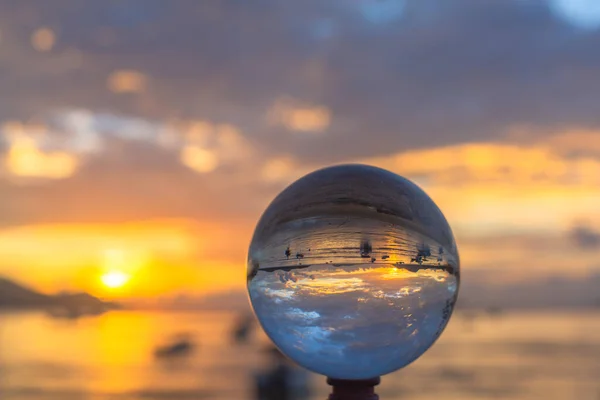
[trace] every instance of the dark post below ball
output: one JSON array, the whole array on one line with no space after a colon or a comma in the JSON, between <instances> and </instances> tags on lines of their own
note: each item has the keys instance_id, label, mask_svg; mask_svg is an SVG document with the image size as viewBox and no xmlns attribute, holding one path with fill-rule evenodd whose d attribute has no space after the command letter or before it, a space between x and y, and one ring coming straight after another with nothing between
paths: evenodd
<instances>
[{"instance_id":1,"label":"dark post below ball","mask_svg":"<svg viewBox=\"0 0 600 400\"><path fill-rule=\"evenodd\" d=\"M364 380L348 380L328 378L327 383L333 387L332 392L327 400L379 400L379 396L375 392L375 386L380 383L380 377Z\"/></svg>"}]
</instances>

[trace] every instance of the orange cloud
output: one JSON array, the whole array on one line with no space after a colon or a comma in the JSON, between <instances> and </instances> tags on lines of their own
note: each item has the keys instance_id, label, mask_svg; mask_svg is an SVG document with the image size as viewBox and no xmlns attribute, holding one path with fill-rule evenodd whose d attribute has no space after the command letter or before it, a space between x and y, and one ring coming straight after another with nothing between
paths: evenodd
<instances>
[{"instance_id":1,"label":"orange cloud","mask_svg":"<svg viewBox=\"0 0 600 400\"><path fill-rule=\"evenodd\" d=\"M261 171L261 176L264 181L269 182L279 182L288 180L291 173L293 173L295 168L297 168L297 164L294 159L290 156L282 156L280 157L276 157L266 161L263 165Z\"/></svg>"},{"instance_id":2,"label":"orange cloud","mask_svg":"<svg viewBox=\"0 0 600 400\"><path fill-rule=\"evenodd\" d=\"M213 172L220 164L235 164L249 160L253 152L251 146L237 127L229 124L216 124L208 121L200 120L194 120L174 124L176 129L182 131L183 143L180 152L180 159L183 164L196 171L202 173Z\"/></svg>"},{"instance_id":3,"label":"orange cloud","mask_svg":"<svg viewBox=\"0 0 600 400\"><path fill-rule=\"evenodd\" d=\"M418 176L425 175L439 183L445 183L460 184L460 180L466 179L470 181L500 181L528 183L535 180L555 180L565 176L569 169L569 161L545 147L541 146L524 147L500 143L473 143L468 144L405 152L387 157L371 159L370 161L406 175Z\"/></svg>"},{"instance_id":4,"label":"orange cloud","mask_svg":"<svg viewBox=\"0 0 600 400\"><path fill-rule=\"evenodd\" d=\"M17 177L30 178L40 178L61 179L71 176L77 169L79 165L79 160L77 156L64 151L43 151L40 147L40 141L46 133L45 127L41 126L26 126L18 122L6 122L2 127L2 132L8 140L8 150L4 157L4 162L6 170L11 174Z\"/></svg>"},{"instance_id":5,"label":"orange cloud","mask_svg":"<svg viewBox=\"0 0 600 400\"><path fill-rule=\"evenodd\" d=\"M564 154L582 152L588 154L600 155L600 132L594 130L576 129L565 131L566 132L560 132L550 136L547 141L547 145L559 154Z\"/></svg>"},{"instance_id":6,"label":"orange cloud","mask_svg":"<svg viewBox=\"0 0 600 400\"><path fill-rule=\"evenodd\" d=\"M301 132L316 133L322 132L329 127L331 120L331 112L327 107L316 105L306 104L290 98L283 98L276 101L267 112L267 119L271 124L278 125L282 125L289 130Z\"/></svg>"},{"instance_id":7,"label":"orange cloud","mask_svg":"<svg viewBox=\"0 0 600 400\"><path fill-rule=\"evenodd\" d=\"M107 85L110 90L115 93L129 93L142 92L146 88L148 80L147 76L139 71L131 70L117 70L110 74L107 80Z\"/></svg>"},{"instance_id":8,"label":"orange cloud","mask_svg":"<svg viewBox=\"0 0 600 400\"><path fill-rule=\"evenodd\" d=\"M405 152L383 157L371 158L363 161L390 170L419 182L438 204L458 230L481 233L516 230L521 231L566 230L574 220L584 216L600 221L600 214L596 204L600 204L600 160L586 156L573 157L565 155L566 143L571 143L573 147L577 146L581 137L577 135L561 134L547 142L522 146L503 143L474 143Z\"/></svg>"},{"instance_id":9,"label":"orange cloud","mask_svg":"<svg viewBox=\"0 0 600 400\"><path fill-rule=\"evenodd\" d=\"M31 44L35 50L42 52L46 52L52 50L55 44L56 40L56 36L53 30L46 28L40 28L32 33L31 38Z\"/></svg>"},{"instance_id":10,"label":"orange cloud","mask_svg":"<svg viewBox=\"0 0 600 400\"><path fill-rule=\"evenodd\" d=\"M181 160L183 164L196 171L202 173L206 173L211 172L216 169L219 163L218 156L213 152L195 145L186 145L181 151Z\"/></svg>"}]
</instances>

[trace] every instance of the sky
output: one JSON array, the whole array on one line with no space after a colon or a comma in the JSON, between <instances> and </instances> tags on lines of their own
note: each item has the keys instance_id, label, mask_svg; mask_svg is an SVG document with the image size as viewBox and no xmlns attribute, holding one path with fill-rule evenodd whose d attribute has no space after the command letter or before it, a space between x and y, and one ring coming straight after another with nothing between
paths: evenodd
<instances>
[{"instance_id":1,"label":"sky","mask_svg":"<svg viewBox=\"0 0 600 400\"><path fill-rule=\"evenodd\" d=\"M273 197L296 179L317 168L340 163L359 162L380 166L413 180L425 190L445 213L457 239L464 277L488 286L555 278L583 279L600 274L600 111L600 8L595 0L416 0L276 0L240 1L77 0L0 0L0 273L42 291L85 290L102 297L155 296L208 293L245 287L245 257L255 224ZM109 288L107 281L128 280L120 287Z\"/></svg>"}]
</instances>

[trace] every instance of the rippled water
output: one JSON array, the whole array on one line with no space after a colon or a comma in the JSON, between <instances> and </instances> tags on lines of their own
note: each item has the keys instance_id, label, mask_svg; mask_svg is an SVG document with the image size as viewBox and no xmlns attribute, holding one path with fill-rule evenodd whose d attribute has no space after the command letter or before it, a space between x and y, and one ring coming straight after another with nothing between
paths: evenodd
<instances>
[{"instance_id":1,"label":"rippled water","mask_svg":"<svg viewBox=\"0 0 600 400\"><path fill-rule=\"evenodd\" d=\"M352 379L367 378L391 372L408 364L424 352L441 334L452 312L458 289L457 255L417 230L384 221L351 216L323 216L294 220L280 227L277 233L253 244L249 264L249 293L255 310L266 332L285 354L312 370L333 377Z\"/></svg>"},{"instance_id":2,"label":"rippled water","mask_svg":"<svg viewBox=\"0 0 600 400\"><path fill-rule=\"evenodd\" d=\"M328 216L296 220L280 228L279 232L267 238L255 248L255 258L260 262L260 269L291 266L295 267L303 265L332 263L339 264L366 263L375 257L375 262L394 263L398 262L409 263L416 257L420 250L428 250L430 254L421 264L430 265L448 264L448 262L456 262L455 255L434 240L416 230L393 223L349 216L345 217ZM367 241L372 247L367 257L361 255L361 245ZM288 247L290 256L286 257Z\"/></svg>"},{"instance_id":3,"label":"rippled water","mask_svg":"<svg viewBox=\"0 0 600 400\"><path fill-rule=\"evenodd\" d=\"M441 333L447 322L456 295L456 278L445 271L425 267L415 272L389 264L332 266L319 264L301 270L258 272L250 286L250 293L256 312L263 316L262 323L267 333L290 357L313 370L328 376L357 379L377 376L403 367L424 352Z\"/></svg>"},{"instance_id":4,"label":"rippled water","mask_svg":"<svg viewBox=\"0 0 600 400\"><path fill-rule=\"evenodd\" d=\"M266 364L262 350L266 340L262 335L244 345L234 345L229 334L237 315L231 312L161 313L119 311L93 318L67 322L50 319L42 314L0 314L0 399L8 400L144 400L252 399L253 375ZM384 377L378 391L383 400L479 400L489 398L511 400L598 400L600 391L600 313L545 312L471 316L457 312L435 345L417 361L399 372ZM172 335L182 331L189 332L199 344L198 351L185 359L162 362L153 358L153 350ZM329 390L322 377L314 376L312 399L324 399Z\"/></svg>"}]
</instances>

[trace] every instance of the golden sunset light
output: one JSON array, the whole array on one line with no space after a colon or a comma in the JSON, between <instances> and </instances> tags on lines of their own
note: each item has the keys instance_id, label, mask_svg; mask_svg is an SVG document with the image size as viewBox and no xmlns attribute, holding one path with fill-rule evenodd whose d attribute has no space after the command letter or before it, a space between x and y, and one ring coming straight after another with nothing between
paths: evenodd
<instances>
[{"instance_id":1,"label":"golden sunset light","mask_svg":"<svg viewBox=\"0 0 600 400\"><path fill-rule=\"evenodd\" d=\"M235 276L240 263L244 262L243 242L247 233L239 237L211 223L201 224L193 221L177 220L157 220L137 223L107 224L73 224L26 226L0 231L0 276L7 273L43 292L57 292L64 289L79 291L83 290L99 296L138 298L146 298L158 295L172 295L182 292L212 292L241 286L240 282L230 277ZM231 252L227 243L238 243L240 250ZM32 252L27 249L34 245L36 251ZM120 290L109 292L109 288Z\"/></svg>"},{"instance_id":2,"label":"golden sunset light","mask_svg":"<svg viewBox=\"0 0 600 400\"><path fill-rule=\"evenodd\" d=\"M109 272L101 276L102 283L107 287L112 289L121 287L125 285L129 281L130 277L129 275L123 272L119 271L113 271Z\"/></svg>"},{"instance_id":3,"label":"golden sunset light","mask_svg":"<svg viewBox=\"0 0 600 400\"><path fill-rule=\"evenodd\" d=\"M422 0L333 0L191 1L0 0L0 375L0 393L10 399L49 398L250 398L243 384L227 390L230 381L245 382L258 364L264 337L249 333L253 310L248 300L252 280L259 272L274 279L263 304L307 328L291 348L359 359L354 365L371 365L355 332L338 332L326 314L339 314L350 328L358 310L414 297L411 325L397 328L416 346L421 332L441 332L437 314L454 317L434 349L403 372L405 379L383 379L382 399L399 400L394 393L446 400L502 396L508 400L595 398L600 388L591 376L597 365L600 298L600 8L598 0ZM364 176L341 167L351 179L314 180L287 198L285 189L310 173L341 164L366 164L405 178L423 190L429 198L402 179L383 185L385 173ZM460 295L439 309L422 282ZM369 311L357 326L377 337L391 317L374 323ZM300 400L326 399L329 388L324 385L292 398ZM338 309L338 300L350 294L359 296L346 310ZM295 211L264 214L272 203ZM371 284L390 291L374 297L367 293ZM310 307L292 295L301 286ZM294 327L275 327L270 331L294 335ZM347 340L349 345L324 346L331 340ZM173 353L184 362L171 369ZM365 219L351 226L354 211ZM417 321L424 308L429 314L423 324ZM324 192L339 184L331 198Z\"/></svg>"}]
</instances>

